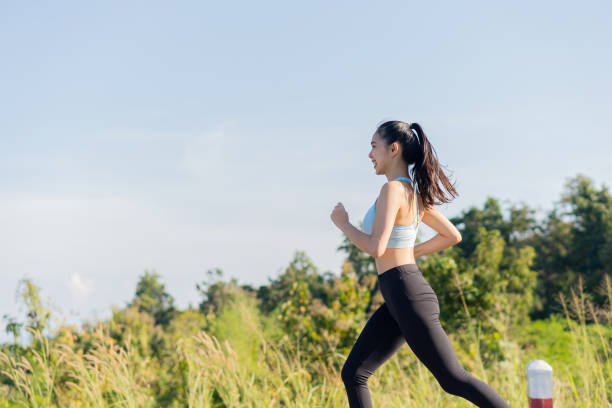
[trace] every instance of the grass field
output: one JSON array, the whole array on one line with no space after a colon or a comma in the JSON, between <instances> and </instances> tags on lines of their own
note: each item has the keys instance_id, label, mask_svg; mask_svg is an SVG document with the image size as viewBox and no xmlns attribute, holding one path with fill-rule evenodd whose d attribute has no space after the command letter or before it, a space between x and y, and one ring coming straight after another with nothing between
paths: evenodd
<instances>
[{"instance_id":1,"label":"grass field","mask_svg":"<svg viewBox=\"0 0 612 408\"><path fill-rule=\"evenodd\" d=\"M0 356L2 383L0 390L0 407L308 407L349 407L338 369L329 364L305 359L299 345L291 342L288 336L279 336L274 321L261 315L253 302L246 298L239 298L219 315L213 330L198 330L194 323L186 320L192 332L177 330L155 335L151 326L138 327L134 322L122 345L111 334L117 328L108 323L100 323L87 334L64 331L48 338L33 330L32 344L26 348L6 345ZM543 359L553 366L554 404L555 408L576 407L612 407L612 377L610 309L594 311L582 293L575 293L572 299L565 299L564 315L558 315L512 330L512 337L502 342L506 359L484 368L478 350L461 348L459 340L477 339L479 333L474 329L449 335L466 370L491 385L514 407L527 407L526 365L532 359ZM444 392L429 372L405 346L372 376L369 383L374 405L381 407L472 407L471 403ZM346 356L337 353L334 357L340 367ZM587 324L587 316L594 316L600 323ZM608 280L608 298L612 296Z\"/></svg>"}]
</instances>

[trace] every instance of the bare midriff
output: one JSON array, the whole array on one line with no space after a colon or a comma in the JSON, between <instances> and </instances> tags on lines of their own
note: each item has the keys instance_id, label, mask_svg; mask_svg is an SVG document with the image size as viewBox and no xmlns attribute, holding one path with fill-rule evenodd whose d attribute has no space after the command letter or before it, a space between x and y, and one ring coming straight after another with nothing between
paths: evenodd
<instances>
[{"instance_id":1,"label":"bare midriff","mask_svg":"<svg viewBox=\"0 0 612 408\"><path fill-rule=\"evenodd\" d=\"M387 248L384 254L380 257L375 259L376 266L378 274L381 274L390 269L396 266L407 264L412 264L416 263L415 261L413 248Z\"/></svg>"}]
</instances>

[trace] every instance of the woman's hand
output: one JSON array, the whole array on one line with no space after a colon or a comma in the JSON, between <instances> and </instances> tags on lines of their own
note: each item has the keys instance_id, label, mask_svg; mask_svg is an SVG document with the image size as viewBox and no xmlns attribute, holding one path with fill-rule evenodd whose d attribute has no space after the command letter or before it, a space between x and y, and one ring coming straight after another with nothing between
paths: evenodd
<instances>
[{"instance_id":1,"label":"woman's hand","mask_svg":"<svg viewBox=\"0 0 612 408\"><path fill-rule=\"evenodd\" d=\"M330 217L335 225L340 228L343 225L348 224L349 220L348 214L344 208L343 204L339 201L338 203L334 208L330 216Z\"/></svg>"}]
</instances>

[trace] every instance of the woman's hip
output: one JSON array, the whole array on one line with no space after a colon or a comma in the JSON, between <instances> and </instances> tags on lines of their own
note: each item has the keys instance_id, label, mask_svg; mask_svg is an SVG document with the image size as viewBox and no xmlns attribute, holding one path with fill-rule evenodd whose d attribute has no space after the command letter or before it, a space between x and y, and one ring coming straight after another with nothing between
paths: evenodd
<instances>
[{"instance_id":1,"label":"woman's hip","mask_svg":"<svg viewBox=\"0 0 612 408\"><path fill-rule=\"evenodd\" d=\"M378 275L379 285L382 294L387 302L410 301L408 302L431 301L439 302L435 292L425 278L416 264L404 264L389 269Z\"/></svg>"}]
</instances>

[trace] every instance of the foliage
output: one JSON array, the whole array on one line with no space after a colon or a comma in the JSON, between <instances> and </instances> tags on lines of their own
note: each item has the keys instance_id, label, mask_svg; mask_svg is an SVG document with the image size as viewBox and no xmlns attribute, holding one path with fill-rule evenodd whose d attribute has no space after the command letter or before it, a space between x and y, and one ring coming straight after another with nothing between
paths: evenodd
<instances>
[{"instance_id":1,"label":"foliage","mask_svg":"<svg viewBox=\"0 0 612 408\"><path fill-rule=\"evenodd\" d=\"M235 278L225 281L221 268L210 270L195 286L202 299L198 307L178 310L157 273L145 271L136 285L134 297L124 308L113 308L110 318L75 326L50 327L51 310L40 300L40 288L27 278L19 282L17 297L26 310L24 317L4 315L6 332L12 335L12 343L0 345L0 407L269 407L335 407L347 404L339 371L369 316L383 300L378 290L374 260L346 239L338 249L347 253L340 274L321 273L304 251L297 251L281 274L258 288L239 284ZM533 210L522 204L503 211L498 200L488 197L482 208L472 207L453 219L464 237L459 245L417 259L420 268L440 300L440 319L463 366L496 389L513 407L525 404L526 390L525 366L531 359L543 359L553 366L555 407L612 407L612 321L611 302L612 202L606 186L597 191L586 177L579 176L569 181L562 198L541 222L535 219ZM370 379L372 397L380 406L466 406L464 401L443 392L431 374L405 346Z\"/></svg>"},{"instance_id":2,"label":"foliage","mask_svg":"<svg viewBox=\"0 0 612 408\"><path fill-rule=\"evenodd\" d=\"M85 330L68 326L49 338L30 328L34 341L26 348L19 351L6 347L0 349L0 373L4 386L0 387L0 407L154 407L222 407L311 406L334 407L346 404L346 396L340 378L338 366L325 359L313 359L307 342L291 330L286 331L281 339L269 338L264 327L264 318L252 293L240 291L232 302L223 306L213 322L205 320L199 310L190 309L180 312L168 326L155 325L151 316L132 306ZM612 406L612 398L608 386L612 378L612 361L610 353L612 322L610 309L596 310L579 287L572 288L573 298L563 305L566 314L514 328L512 335L503 346L508 359L494 362L488 369L482 365L482 356L462 347L466 339L480 340L472 325L465 331L450 333L450 337L463 364L475 375L494 387L512 406L524 404L525 394L514 390L526 390L525 365L532 359L543 358L554 367L554 400L556 406L598 407ZM443 392L433 377L406 348L402 349L371 378L372 397L379 405L416 407L425 406L465 407L465 401ZM332 286L341 306L353 306L359 295L354 289L357 278L347 262L343 275ZM152 339L162 336L161 350L151 349ZM608 300L612 300L612 283L608 277L606 283ZM347 352L338 347L337 362L343 362ZM587 324L586 314L599 321L595 324ZM336 325L336 334L349 331L341 325ZM408 392L397 384L412 384ZM142 330L154 332L143 337ZM147 321L138 326L138 317ZM356 316L360 309L352 309ZM302 299L295 290L296 299Z\"/></svg>"},{"instance_id":3,"label":"foliage","mask_svg":"<svg viewBox=\"0 0 612 408\"><path fill-rule=\"evenodd\" d=\"M320 274L317 268L303 251L296 251L287 268L275 279L269 279L269 285L261 286L257 292L257 296L260 302L260 307L263 313L269 313L276 308L282 303L287 300L296 283L304 283L313 296L327 302L327 295L324 286L326 279L334 275L326 274Z\"/></svg>"},{"instance_id":4,"label":"foliage","mask_svg":"<svg viewBox=\"0 0 612 408\"><path fill-rule=\"evenodd\" d=\"M172 318L175 311L173 297L165 291L165 285L159 282L159 274L145 271L137 284L135 296L130 305L137 308L141 312L143 312L153 317L156 324L167 325Z\"/></svg>"},{"instance_id":5,"label":"foliage","mask_svg":"<svg viewBox=\"0 0 612 408\"><path fill-rule=\"evenodd\" d=\"M287 299L278 309L278 317L284 330L302 349L311 361L315 361L338 367L339 363L337 356L338 352L347 354L359 333L363 327L365 318L365 306L368 300L369 293L366 288L360 287L356 276L349 263L345 263L340 278L330 280L325 287L325 297L315 297L305 282L294 282ZM326 305L325 299L331 299Z\"/></svg>"}]
</instances>

